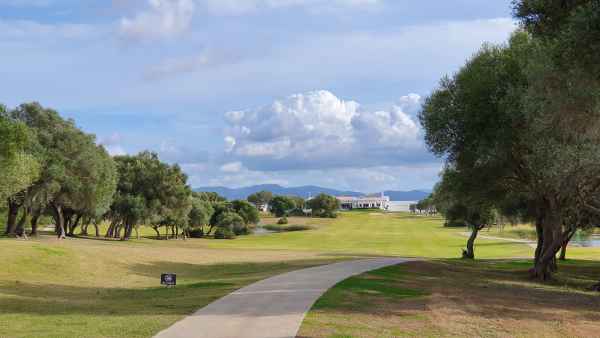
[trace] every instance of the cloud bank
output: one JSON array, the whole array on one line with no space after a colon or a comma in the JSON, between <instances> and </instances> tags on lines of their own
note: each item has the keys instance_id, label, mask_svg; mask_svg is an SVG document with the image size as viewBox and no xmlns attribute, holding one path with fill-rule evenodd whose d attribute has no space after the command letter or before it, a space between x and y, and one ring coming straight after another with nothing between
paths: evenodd
<instances>
[{"instance_id":1,"label":"cloud bank","mask_svg":"<svg viewBox=\"0 0 600 338\"><path fill-rule=\"evenodd\" d=\"M293 95L260 108L226 112L225 117L229 125L225 132L225 142L228 155L243 162L246 167L255 170L289 170L352 167L356 168L407 163L429 158L424 150L420 128L414 118L406 112L418 110L421 99L419 95L413 94L403 97L388 110L370 111L362 109L358 102L341 99L329 91L321 90Z\"/></svg>"}]
</instances>

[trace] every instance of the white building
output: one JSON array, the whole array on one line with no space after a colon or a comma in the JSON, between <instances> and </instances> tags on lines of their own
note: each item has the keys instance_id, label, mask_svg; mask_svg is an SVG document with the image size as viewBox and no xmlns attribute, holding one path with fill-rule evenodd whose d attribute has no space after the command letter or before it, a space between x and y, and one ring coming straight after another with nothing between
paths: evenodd
<instances>
[{"instance_id":1,"label":"white building","mask_svg":"<svg viewBox=\"0 0 600 338\"><path fill-rule=\"evenodd\" d=\"M336 197L340 202L341 208L342 210L363 209L377 209L388 210L390 205L390 198L382 193L380 196L365 196L361 197L341 196Z\"/></svg>"}]
</instances>

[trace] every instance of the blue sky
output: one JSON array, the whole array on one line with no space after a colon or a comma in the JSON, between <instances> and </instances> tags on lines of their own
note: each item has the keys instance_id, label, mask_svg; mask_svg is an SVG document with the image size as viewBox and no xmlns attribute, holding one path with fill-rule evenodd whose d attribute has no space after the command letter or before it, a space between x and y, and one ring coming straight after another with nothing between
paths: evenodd
<instances>
[{"instance_id":1,"label":"blue sky","mask_svg":"<svg viewBox=\"0 0 600 338\"><path fill-rule=\"evenodd\" d=\"M146 149L156 151L166 161L179 163L189 175L192 186L224 185L233 187L263 183L290 185L314 184L370 192L386 189L432 188L442 163L426 152L416 115L423 99L433 90L442 76L454 73L484 42L503 43L515 28L508 0L150 0L0 0L0 47L2 51L0 101L10 106L33 100L60 111L98 139L112 154L134 153Z\"/></svg>"}]
</instances>

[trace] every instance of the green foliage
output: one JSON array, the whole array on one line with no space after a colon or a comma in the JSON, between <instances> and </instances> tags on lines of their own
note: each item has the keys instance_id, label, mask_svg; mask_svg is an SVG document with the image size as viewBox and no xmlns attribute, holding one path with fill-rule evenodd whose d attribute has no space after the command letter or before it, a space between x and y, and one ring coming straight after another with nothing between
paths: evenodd
<instances>
[{"instance_id":1,"label":"green foliage","mask_svg":"<svg viewBox=\"0 0 600 338\"><path fill-rule=\"evenodd\" d=\"M282 225L288 224L288 220L287 217L283 216L285 217L280 218L277 223L277 224Z\"/></svg>"},{"instance_id":2,"label":"green foliage","mask_svg":"<svg viewBox=\"0 0 600 338\"><path fill-rule=\"evenodd\" d=\"M225 202L228 200L226 198L219 195L218 193L214 192L195 192L194 194L198 199L206 201L211 203L212 204L213 204Z\"/></svg>"},{"instance_id":3,"label":"green foliage","mask_svg":"<svg viewBox=\"0 0 600 338\"><path fill-rule=\"evenodd\" d=\"M200 198L198 198L197 193L192 193L191 209L188 217L189 219L189 225L192 227L200 227L209 224L210 220L214 212L214 208L210 202Z\"/></svg>"},{"instance_id":4,"label":"green foliage","mask_svg":"<svg viewBox=\"0 0 600 338\"><path fill-rule=\"evenodd\" d=\"M261 207L269 204L273 198L273 194L271 192L267 191L262 191L252 194L247 197L247 201L255 205L260 208Z\"/></svg>"},{"instance_id":5,"label":"green foliage","mask_svg":"<svg viewBox=\"0 0 600 338\"><path fill-rule=\"evenodd\" d=\"M109 215L114 224L122 224L130 231L131 227L143 221L159 226L178 226L185 228L188 224L188 218L192 209L191 191L187 185L187 177L176 164L171 166L160 161L155 153L143 152L134 156L120 156L115 158L119 173L119 179L116 198L112 206Z\"/></svg>"},{"instance_id":6,"label":"green foliage","mask_svg":"<svg viewBox=\"0 0 600 338\"><path fill-rule=\"evenodd\" d=\"M340 206L339 200L333 196L325 194L320 194L315 197L307 201L308 206L312 209L312 214L319 217L328 218L333 218L337 217L337 210L339 210Z\"/></svg>"},{"instance_id":7,"label":"green foliage","mask_svg":"<svg viewBox=\"0 0 600 338\"><path fill-rule=\"evenodd\" d=\"M291 225L279 224L279 223L276 225L264 225L263 228L270 231L281 232L292 232L303 231L312 230L315 228L314 227L307 225Z\"/></svg>"},{"instance_id":8,"label":"green foliage","mask_svg":"<svg viewBox=\"0 0 600 338\"><path fill-rule=\"evenodd\" d=\"M228 211L221 213L218 217L216 227L217 225L217 231L220 229L224 229L233 233L236 235L244 235L249 233L249 229L244 220L238 213Z\"/></svg>"},{"instance_id":9,"label":"green foliage","mask_svg":"<svg viewBox=\"0 0 600 338\"><path fill-rule=\"evenodd\" d=\"M242 200L236 200L231 202L231 206L234 211L240 216L241 216L244 221L245 225L252 224L257 224L260 220L259 214L257 209L253 205L246 201Z\"/></svg>"},{"instance_id":10,"label":"green foliage","mask_svg":"<svg viewBox=\"0 0 600 338\"><path fill-rule=\"evenodd\" d=\"M231 229L222 227L218 227L215 231L214 236L215 239L235 239L236 237L235 233Z\"/></svg>"},{"instance_id":11,"label":"green foliage","mask_svg":"<svg viewBox=\"0 0 600 338\"><path fill-rule=\"evenodd\" d=\"M189 232L189 236L192 238L203 238L205 235L204 231L202 227L192 227Z\"/></svg>"},{"instance_id":12,"label":"green foliage","mask_svg":"<svg viewBox=\"0 0 600 338\"><path fill-rule=\"evenodd\" d=\"M289 197L285 196L277 196L272 199L270 205L270 209L271 213L278 217L282 217L287 215L289 211L295 208L295 204L293 199Z\"/></svg>"}]
</instances>

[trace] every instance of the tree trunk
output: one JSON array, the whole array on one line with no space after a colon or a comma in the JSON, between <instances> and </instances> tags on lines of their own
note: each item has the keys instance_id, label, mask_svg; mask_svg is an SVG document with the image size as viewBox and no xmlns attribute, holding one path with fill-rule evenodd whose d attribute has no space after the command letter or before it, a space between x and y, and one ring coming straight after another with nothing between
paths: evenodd
<instances>
[{"instance_id":1,"label":"tree trunk","mask_svg":"<svg viewBox=\"0 0 600 338\"><path fill-rule=\"evenodd\" d=\"M136 225L135 227L136 237L138 241L139 239L140 241L141 237L139 229L139 225Z\"/></svg>"},{"instance_id":2,"label":"tree trunk","mask_svg":"<svg viewBox=\"0 0 600 338\"><path fill-rule=\"evenodd\" d=\"M95 228L95 235L96 237L100 237L99 227L96 221L94 221L93 224Z\"/></svg>"},{"instance_id":3,"label":"tree trunk","mask_svg":"<svg viewBox=\"0 0 600 338\"><path fill-rule=\"evenodd\" d=\"M473 259L475 258L474 249L474 243L479 231L485 227L482 225L473 225L472 228L472 232L467 242L467 249L463 251L462 258L465 259Z\"/></svg>"},{"instance_id":4,"label":"tree trunk","mask_svg":"<svg viewBox=\"0 0 600 338\"><path fill-rule=\"evenodd\" d=\"M7 223L6 225L5 234L9 235L13 235L15 234L17 218L18 217L18 213L20 206L20 204L11 199L7 199L8 206Z\"/></svg>"},{"instance_id":5,"label":"tree trunk","mask_svg":"<svg viewBox=\"0 0 600 338\"><path fill-rule=\"evenodd\" d=\"M73 235L74 237L74 232L75 230L78 226L81 219L81 215L79 214L77 214L75 220L75 222L72 222L70 225L68 236L72 237Z\"/></svg>"},{"instance_id":6,"label":"tree trunk","mask_svg":"<svg viewBox=\"0 0 600 338\"><path fill-rule=\"evenodd\" d=\"M20 237L24 235L25 233L25 228L24 228L26 220L27 220L28 213L26 209L27 208L24 208L23 213L15 229L15 234Z\"/></svg>"},{"instance_id":7,"label":"tree trunk","mask_svg":"<svg viewBox=\"0 0 600 338\"><path fill-rule=\"evenodd\" d=\"M62 206L58 205L53 205L56 216L56 225L57 237L60 239L64 239L66 238L65 225L65 220L63 212Z\"/></svg>"},{"instance_id":8,"label":"tree trunk","mask_svg":"<svg viewBox=\"0 0 600 338\"><path fill-rule=\"evenodd\" d=\"M556 213L555 208L548 208L550 215L546 216L542 224L543 234L543 245L541 251L531 272L534 277L542 281L546 281L551 278L552 272L556 271L556 255L563 243L562 226L560 216Z\"/></svg>"},{"instance_id":9,"label":"tree trunk","mask_svg":"<svg viewBox=\"0 0 600 338\"><path fill-rule=\"evenodd\" d=\"M31 229L30 236L37 236L38 234L37 230L38 226L39 215L37 212L33 214L30 221Z\"/></svg>"},{"instance_id":10,"label":"tree trunk","mask_svg":"<svg viewBox=\"0 0 600 338\"><path fill-rule=\"evenodd\" d=\"M157 234L157 238L160 239L161 239L161 235L157 226L152 226L152 227Z\"/></svg>"},{"instance_id":11,"label":"tree trunk","mask_svg":"<svg viewBox=\"0 0 600 338\"><path fill-rule=\"evenodd\" d=\"M566 260L566 255L567 247L570 242L570 241L576 233L577 231L577 229L571 229L567 232L567 236L564 239L561 249L559 260L563 261Z\"/></svg>"}]
</instances>

